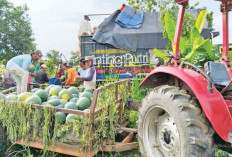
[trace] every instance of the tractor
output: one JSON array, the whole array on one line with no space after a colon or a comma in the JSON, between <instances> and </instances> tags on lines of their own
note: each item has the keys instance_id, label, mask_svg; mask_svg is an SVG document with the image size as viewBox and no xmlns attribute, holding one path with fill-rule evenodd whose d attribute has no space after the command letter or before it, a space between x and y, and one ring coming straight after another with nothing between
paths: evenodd
<instances>
[{"instance_id":1,"label":"tractor","mask_svg":"<svg viewBox=\"0 0 232 157\"><path fill-rule=\"evenodd\" d=\"M142 107L139 111L138 130L138 138L142 155L146 157L200 157L213 156L218 148L225 150L231 150L232 136L232 78L232 70L228 53L229 46L228 41L229 41L228 32L229 27L228 22L228 14L232 9L232 0L216 0L221 2L221 7L223 26L223 48L221 60L216 61L210 61L206 63L203 69L193 64L187 62L181 61L181 56L179 49L180 38L185 10L189 0L175 0L180 5L179 10L173 46L173 53L166 65L158 66L141 82L140 87L145 88L154 88L144 99L142 103Z\"/></svg>"}]
</instances>

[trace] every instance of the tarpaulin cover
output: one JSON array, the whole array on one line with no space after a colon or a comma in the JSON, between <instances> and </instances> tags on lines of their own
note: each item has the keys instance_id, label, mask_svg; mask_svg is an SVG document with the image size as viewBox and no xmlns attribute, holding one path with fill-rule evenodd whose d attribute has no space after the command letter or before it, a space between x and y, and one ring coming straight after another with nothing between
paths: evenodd
<instances>
[{"instance_id":1,"label":"tarpaulin cover","mask_svg":"<svg viewBox=\"0 0 232 157\"><path fill-rule=\"evenodd\" d=\"M144 16L143 21L141 28L137 29L129 29L123 28L115 22L115 21L120 13L120 10L117 10L107 18L99 25L98 30L93 37L93 40L99 43L104 44L108 44L113 46L117 48L128 50L135 52L139 48L151 49L152 48L164 48L167 43L165 39L163 38L162 31L163 26L160 23L160 17L158 12L144 12ZM201 10L196 9L198 10L189 10L195 19L198 15ZM207 30L206 36L209 36L209 32ZM207 28L207 21L204 27L205 28ZM203 29L203 35L204 33L205 29L204 31Z\"/></svg>"},{"instance_id":2,"label":"tarpaulin cover","mask_svg":"<svg viewBox=\"0 0 232 157\"><path fill-rule=\"evenodd\" d=\"M126 5L119 15L118 16L115 21L118 24L122 27L124 28L131 29L137 29L141 27L142 25L144 14L144 12L140 12L135 10L135 9L131 7Z\"/></svg>"}]
</instances>

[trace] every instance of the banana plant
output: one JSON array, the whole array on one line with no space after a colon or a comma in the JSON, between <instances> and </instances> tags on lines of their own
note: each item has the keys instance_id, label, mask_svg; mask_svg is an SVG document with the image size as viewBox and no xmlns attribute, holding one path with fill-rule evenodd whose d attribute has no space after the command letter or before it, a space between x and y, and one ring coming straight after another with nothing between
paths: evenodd
<instances>
[{"instance_id":1,"label":"banana plant","mask_svg":"<svg viewBox=\"0 0 232 157\"><path fill-rule=\"evenodd\" d=\"M192 27L189 33L191 35L187 36L181 36L180 39L180 45L179 47L183 57L181 61L186 61L198 65L202 66L206 61L212 60L216 60L220 58L216 53L217 46L215 46L211 43L210 39L204 39L201 35L202 30L204 25L207 14L207 10L202 10L204 11L201 11L195 23L195 26ZM169 40L172 42L174 41L176 23L171 17L168 12L165 15L165 25L167 32ZM155 53L157 57L160 57L167 61L167 54L160 50L156 49L154 49L154 53Z\"/></svg>"}]
</instances>

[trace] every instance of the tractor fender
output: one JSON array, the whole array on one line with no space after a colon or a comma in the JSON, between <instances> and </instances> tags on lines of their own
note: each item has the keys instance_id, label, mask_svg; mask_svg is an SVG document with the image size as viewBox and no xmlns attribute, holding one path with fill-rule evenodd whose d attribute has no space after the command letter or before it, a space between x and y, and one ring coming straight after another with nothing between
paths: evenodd
<instances>
[{"instance_id":1,"label":"tractor fender","mask_svg":"<svg viewBox=\"0 0 232 157\"><path fill-rule=\"evenodd\" d=\"M163 67L158 67L156 68L141 82L140 87L144 88L149 87L153 87L158 86L162 84L167 84L167 80L166 80L160 76L165 76L169 75L174 76L183 81L192 91L198 100L203 111L217 133L224 141L232 143L232 136L231 138L232 130L232 121L230 112L224 99L219 91L213 87L213 93L210 93L207 88L208 84L208 82L206 78L202 75L201 74L189 69L187 69L171 66L161 66Z\"/></svg>"}]
</instances>

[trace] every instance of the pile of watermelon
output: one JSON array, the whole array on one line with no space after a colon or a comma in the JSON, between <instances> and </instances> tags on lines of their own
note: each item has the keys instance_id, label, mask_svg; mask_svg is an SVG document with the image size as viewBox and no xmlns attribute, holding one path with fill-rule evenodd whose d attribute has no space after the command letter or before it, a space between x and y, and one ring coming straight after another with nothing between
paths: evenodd
<instances>
[{"instance_id":1,"label":"pile of watermelon","mask_svg":"<svg viewBox=\"0 0 232 157\"><path fill-rule=\"evenodd\" d=\"M93 90L91 89L86 89L81 93L80 93L78 88L76 87L69 87L68 89L64 89L60 86L50 85L45 90L36 88L34 89L30 92L25 92L17 96L17 95L13 94L9 94L5 96L1 94L0 93L0 98L4 98L7 100L19 101L24 102L42 105L58 107L67 109L76 110L80 110L85 112L89 112L89 107L90 107L93 95ZM80 120L79 121L83 119L83 116L71 114L66 115L66 114L61 112L57 112L56 115L58 122L63 124L64 123L68 121L76 120Z\"/></svg>"}]
</instances>

